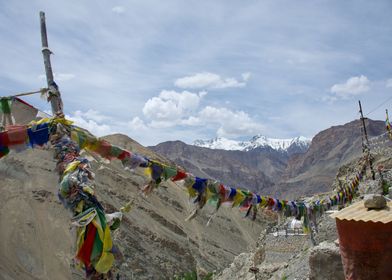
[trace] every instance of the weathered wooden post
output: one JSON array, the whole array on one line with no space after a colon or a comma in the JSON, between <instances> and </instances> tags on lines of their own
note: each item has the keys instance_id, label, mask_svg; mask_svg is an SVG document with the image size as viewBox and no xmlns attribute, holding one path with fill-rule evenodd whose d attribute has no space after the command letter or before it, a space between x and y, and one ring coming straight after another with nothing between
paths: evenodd
<instances>
[{"instance_id":1,"label":"weathered wooden post","mask_svg":"<svg viewBox=\"0 0 392 280\"><path fill-rule=\"evenodd\" d=\"M392 133L391 126L389 120L388 110L386 108L386 125L387 133L390 139L391 141L392 139Z\"/></svg>"},{"instance_id":2,"label":"weathered wooden post","mask_svg":"<svg viewBox=\"0 0 392 280\"><path fill-rule=\"evenodd\" d=\"M53 115L61 115L63 112L63 106L60 93L54 79L50 59L50 54L52 53L48 47L48 43L45 18L45 13L41 11L40 14L40 27L41 31L42 51L44 62L47 82L49 91L48 92L48 103L50 100Z\"/></svg>"}]
</instances>

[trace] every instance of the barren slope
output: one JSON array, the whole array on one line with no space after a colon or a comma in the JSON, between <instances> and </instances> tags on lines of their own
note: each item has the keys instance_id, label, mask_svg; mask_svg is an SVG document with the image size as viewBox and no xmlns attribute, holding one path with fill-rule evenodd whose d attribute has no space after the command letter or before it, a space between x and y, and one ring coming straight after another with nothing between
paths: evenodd
<instances>
[{"instance_id":1,"label":"barren slope","mask_svg":"<svg viewBox=\"0 0 392 280\"><path fill-rule=\"evenodd\" d=\"M208 215L213 211L210 207L202 210L200 215L188 223L183 220L189 215L192 207L183 188L172 183L166 183L146 199L138 195L139 188L147 182L142 170L133 173L124 170L119 162L108 163L91 157L93 169L96 173L96 190L98 198L109 213L119 208L135 196L139 197L138 203L131 212L127 214L119 230L114 233L115 244L119 246L123 254L123 261L116 264L115 270L120 273L122 279L170 279L174 274L198 269L209 271L222 268L228 265L236 255L254 245L262 227L260 223L255 223L242 218L243 214L229 208L221 209L207 228ZM20 153L13 153L0 160L0 210L0 279L80 279L82 273L72 268L72 261L74 237L70 230L70 214L57 200L57 187L58 177L55 171L55 162L52 158L52 150L27 150ZM159 157L125 136L116 135L107 137L115 144L120 144L136 152L148 153L150 157Z\"/></svg>"}]
</instances>

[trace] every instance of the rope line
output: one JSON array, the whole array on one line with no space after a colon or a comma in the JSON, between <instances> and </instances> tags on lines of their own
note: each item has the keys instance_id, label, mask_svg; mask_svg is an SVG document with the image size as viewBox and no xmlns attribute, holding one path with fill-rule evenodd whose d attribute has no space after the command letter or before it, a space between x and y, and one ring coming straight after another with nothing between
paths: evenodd
<instances>
[{"instance_id":1,"label":"rope line","mask_svg":"<svg viewBox=\"0 0 392 280\"><path fill-rule=\"evenodd\" d=\"M38 93L44 93L48 91L48 88L41 88L40 90L28 92L19 93L7 96L0 97L0 98L4 98L17 97L30 95Z\"/></svg>"},{"instance_id":2,"label":"rope line","mask_svg":"<svg viewBox=\"0 0 392 280\"><path fill-rule=\"evenodd\" d=\"M378 109L383 105L390 100L392 100L392 97L390 97L388 98L380 104L365 115L366 116L367 116L372 113Z\"/></svg>"}]
</instances>

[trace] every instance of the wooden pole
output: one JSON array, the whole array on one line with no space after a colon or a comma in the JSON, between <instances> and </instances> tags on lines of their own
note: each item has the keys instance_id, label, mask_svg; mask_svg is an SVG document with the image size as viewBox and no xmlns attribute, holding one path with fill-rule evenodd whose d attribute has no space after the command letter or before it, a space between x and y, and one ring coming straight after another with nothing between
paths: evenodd
<instances>
[{"instance_id":1,"label":"wooden pole","mask_svg":"<svg viewBox=\"0 0 392 280\"><path fill-rule=\"evenodd\" d=\"M361 103L359 99L359 105L361 117L361 119L363 127L364 134L366 143L366 147L368 152L368 158L371 171L372 175L372 179L375 180L375 172L374 172L372 160L370 152L370 147L367 132L366 128L365 121L366 118L363 117L363 113Z\"/></svg>"},{"instance_id":2,"label":"wooden pole","mask_svg":"<svg viewBox=\"0 0 392 280\"><path fill-rule=\"evenodd\" d=\"M51 103L52 112L54 116L57 115L62 114L63 112L61 96L57 86L54 80L50 59L50 54L52 53L48 47L48 43L46 26L45 17L45 13L41 11L40 14L40 27L41 31L42 51L43 56L46 75L47 82L49 90L48 93L49 94L48 99Z\"/></svg>"},{"instance_id":3,"label":"wooden pole","mask_svg":"<svg viewBox=\"0 0 392 280\"><path fill-rule=\"evenodd\" d=\"M386 127L388 136L391 141L392 139L392 133L391 126L389 120L388 110L386 108Z\"/></svg>"}]
</instances>

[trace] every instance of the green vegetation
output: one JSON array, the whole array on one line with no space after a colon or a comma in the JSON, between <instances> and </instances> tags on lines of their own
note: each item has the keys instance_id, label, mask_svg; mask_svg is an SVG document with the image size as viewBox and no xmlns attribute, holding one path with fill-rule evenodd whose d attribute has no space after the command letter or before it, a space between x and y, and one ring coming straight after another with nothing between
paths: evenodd
<instances>
[{"instance_id":1,"label":"green vegetation","mask_svg":"<svg viewBox=\"0 0 392 280\"><path fill-rule=\"evenodd\" d=\"M388 195L389 193L390 186L387 181L383 180L382 179L382 183L383 195Z\"/></svg>"}]
</instances>

